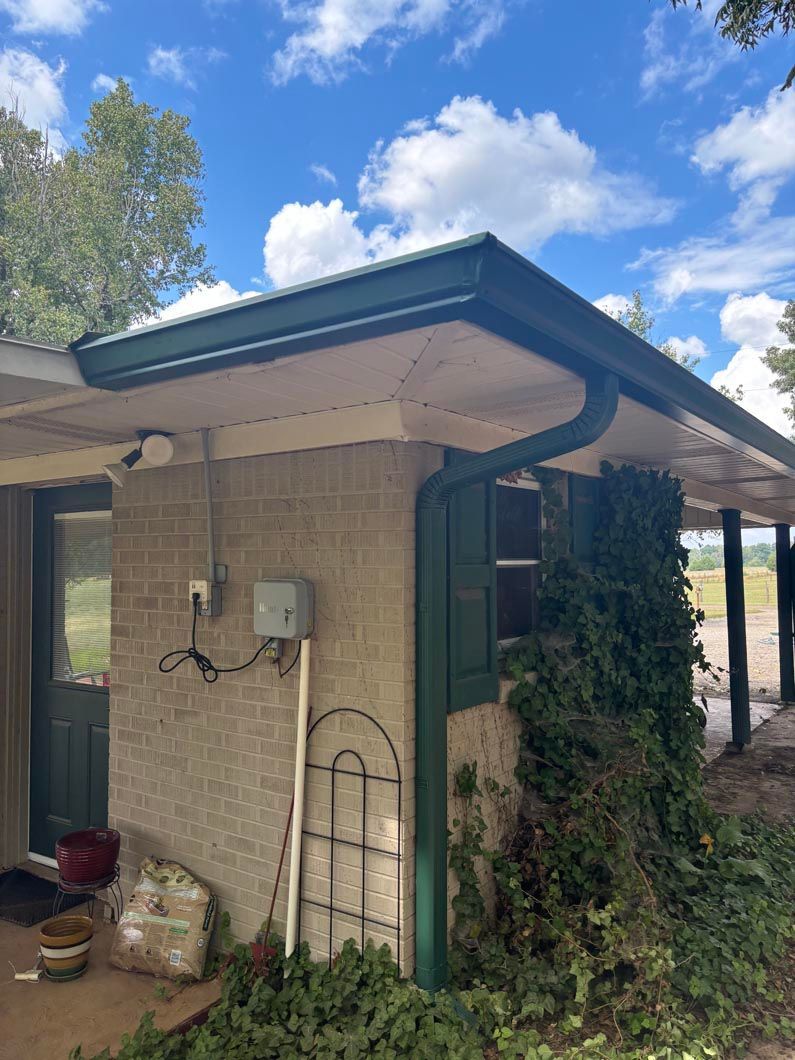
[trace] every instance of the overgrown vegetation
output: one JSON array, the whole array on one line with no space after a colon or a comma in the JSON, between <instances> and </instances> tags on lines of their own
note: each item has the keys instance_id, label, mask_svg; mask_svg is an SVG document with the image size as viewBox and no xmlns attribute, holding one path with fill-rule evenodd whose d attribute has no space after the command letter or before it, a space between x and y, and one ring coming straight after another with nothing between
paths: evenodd
<instances>
[{"instance_id":1,"label":"overgrown vegetation","mask_svg":"<svg viewBox=\"0 0 795 1060\"><path fill-rule=\"evenodd\" d=\"M539 1041L555 1044L557 1056L713 1057L754 1028L790 1034L794 1024L775 1015L780 993L768 968L783 955L792 933L791 898L795 883L793 831L771 829L759 821L722 820L705 803L701 777L704 713L693 701L693 666L708 670L696 633L700 615L688 601L685 551L678 539L683 499L678 482L664 473L606 466L592 568L585 571L572 559L555 472L541 471L548 522L540 608L544 628L522 645L510 664L518 683L511 698L523 721L522 772L525 783L524 818L507 852L490 853L501 900L494 925L459 926L458 937L477 937L478 947L454 944L455 977L467 990L466 999L506 1056L533 1056ZM477 782L468 795L468 831L478 833Z\"/></svg>"},{"instance_id":2,"label":"overgrown vegetation","mask_svg":"<svg viewBox=\"0 0 795 1060\"><path fill-rule=\"evenodd\" d=\"M310 961L306 945L287 961L280 949L266 977L257 977L248 947L236 946L233 961L223 974L223 995L204 1026L190 1030L185 1036L167 1034L154 1027L150 1012L116 1055L119 1060L264 1060L272 1058L315 1057L319 1060L340 1057L350 1060L371 1056L386 1058L415 1057L426 1060L448 1057L452 1060L481 1060L483 1053L478 1029L460 1017L449 994L431 997L400 978L388 947L367 946L362 955L349 940L332 968ZM81 1060L85 1056L79 1048L73 1051L69 1060ZM106 1050L93 1060L109 1060L110 1050Z\"/></svg>"},{"instance_id":3,"label":"overgrown vegetation","mask_svg":"<svg viewBox=\"0 0 795 1060\"><path fill-rule=\"evenodd\" d=\"M519 644L509 664L518 682L510 700L522 719L521 771L526 790L520 817L507 850L485 850L481 791L499 799L501 791L471 763L458 773L456 788L461 810L449 856L460 883L452 952L455 990L431 998L400 978L387 950L368 947L361 956L349 942L332 968L310 962L306 949L286 963L280 951L265 977L257 976L247 947L239 947L223 975L223 997L205 1025L182 1036L162 1034L148 1017L118 1053L118 1060L245 1060L282 1057L501 1057L531 1060L697 1060L721 1056L752 1033L793 1036L795 1025L785 1014L776 969L792 936L791 898L795 889L795 834L756 820L720 819L705 802L701 777L704 713L693 701L693 667L708 668L696 636L700 616L689 602L684 552L678 536L683 499L678 482L664 473L606 468L592 564L586 569L572 558L556 473L539 470L550 529L546 531L540 631ZM499 902L490 919L479 879L484 863L493 874Z\"/></svg>"}]
</instances>

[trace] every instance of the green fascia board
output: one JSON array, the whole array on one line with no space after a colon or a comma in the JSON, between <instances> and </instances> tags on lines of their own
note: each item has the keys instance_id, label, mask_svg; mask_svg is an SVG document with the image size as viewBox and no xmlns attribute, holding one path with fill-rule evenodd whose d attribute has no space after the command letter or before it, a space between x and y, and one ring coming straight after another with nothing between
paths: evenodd
<instances>
[{"instance_id":1,"label":"green fascia board","mask_svg":"<svg viewBox=\"0 0 795 1060\"><path fill-rule=\"evenodd\" d=\"M256 363L458 319L468 320L582 375L605 370L618 374L622 393L713 440L728 445L788 477L795 477L795 446L733 402L486 232L457 242L159 324L77 343L72 347L87 384L113 390Z\"/></svg>"},{"instance_id":2,"label":"green fascia board","mask_svg":"<svg viewBox=\"0 0 795 1060\"><path fill-rule=\"evenodd\" d=\"M301 352L350 342L461 317L460 304L474 295L483 247L490 237L479 235L451 244L380 263L169 321L76 344L72 348L88 385L115 390L252 363L260 363Z\"/></svg>"}]
</instances>

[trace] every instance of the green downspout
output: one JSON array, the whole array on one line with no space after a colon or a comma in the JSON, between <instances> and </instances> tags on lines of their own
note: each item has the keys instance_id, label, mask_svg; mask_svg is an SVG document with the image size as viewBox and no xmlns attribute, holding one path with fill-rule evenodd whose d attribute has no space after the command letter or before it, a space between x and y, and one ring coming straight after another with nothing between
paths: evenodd
<instances>
[{"instance_id":1,"label":"green downspout","mask_svg":"<svg viewBox=\"0 0 795 1060\"><path fill-rule=\"evenodd\" d=\"M585 402L577 416L568 422L441 469L429 477L418 494L416 558L417 567L416 786L416 983L423 989L435 991L447 982L447 504L455 492L478 482L579 450L597 440L612 423L618 404L618 379L613 373L602 373L586 379Z\"/></svg>"}]
</instances>

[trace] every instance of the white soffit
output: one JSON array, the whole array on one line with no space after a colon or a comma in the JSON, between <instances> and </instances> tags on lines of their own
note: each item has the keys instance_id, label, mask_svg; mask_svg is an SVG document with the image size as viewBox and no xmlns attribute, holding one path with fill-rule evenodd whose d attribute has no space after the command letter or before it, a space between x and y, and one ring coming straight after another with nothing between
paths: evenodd
<instances>
[{"instance_id":1,"label":"white soffit","mask_svg":"<svg viewBox=\"0 0 795 1060\"><path fill-rule=\"evenodd\" d=\"M64 348L0 335L0 407L38 400L49 396L86 388L73 354Z\"/></svg>"},{"instance_id":2,"label":"white soffit","mask_svg":"<svg viewBox=\"0 0 795 1060\"><path fill-rule=\"evenodd\" d=\"M183 378L117 393L61 384L62 393L0 408L0 481L40 481L48 474L62 478L87 474L126 450L140 428L161 428L186 438L203 425L214 429L218 458L387 438L424 441L482 450L566 421L580 409L584 393L582 380L560 366L466 323L456 322L233 369L220 374ZM688 494L706 507L735 504L767 521L795 516L795 481L624 396L612 427L587 454L558 464L597 474L600 459L669 468L687 482ZM184 443L181 463L197 459L192 441Z\"/></svg>"}]
</instances>

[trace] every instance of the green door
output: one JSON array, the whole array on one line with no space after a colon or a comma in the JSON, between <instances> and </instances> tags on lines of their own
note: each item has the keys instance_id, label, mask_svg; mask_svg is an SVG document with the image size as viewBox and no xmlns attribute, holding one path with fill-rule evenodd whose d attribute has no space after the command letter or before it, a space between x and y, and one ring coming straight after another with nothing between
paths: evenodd
<instances>
[{"instance_id":1,"label":"green door","mask_svg":"<svg viewBox=\"0 0 795 1060\"><path fill-rule=\"evenodd\" d=\"M100 484L40 490L34 501L32 667L31 696L30 852L52 858L56 839L67 832L92 826L106 827L108 791L111 547L111 485Z\"/></svg>"}]
</instances>

